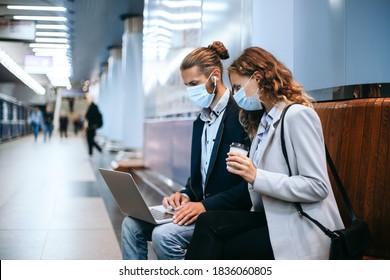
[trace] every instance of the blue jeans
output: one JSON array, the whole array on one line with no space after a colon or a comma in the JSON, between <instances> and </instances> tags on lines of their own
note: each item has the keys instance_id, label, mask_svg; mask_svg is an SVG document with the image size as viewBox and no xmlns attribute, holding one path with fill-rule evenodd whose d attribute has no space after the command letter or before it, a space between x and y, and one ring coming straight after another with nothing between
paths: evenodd
<instances>
[{"instance_id":1,"label":"blue jeans","mask_svg":"<svg viewBox=\"0 0 390 280\"><path fill-rule=\"evenodd\" d=\"M195 223L188 226L180 226L173 223L169 223L161 225L155 225L129 217L125 217L122 224L122 235L121 239L122 247L122 256L124 260L144 260L148 259L148 248L147 242L152 240L153 248L159 260L177 260L185 258L186 250L191 240L195 225Z\"/></svg>"},{"instance_id":2,"label":"blue jeans","mask_svg":"<svg viewBox=\"0 0 390 280\"><path fill-rule=\"evenodd\" d=\"M51 124L44 124L44 140L46 140L48 134L50 140L52 133L53 129L53 125Z\"/></svg>"},{"instance_id":3,"label":"blue jeans","mask_svg":"<svg viewBox=\"0 0 390 280\"><path fill-rule=\"evenodd\" d=\"M35 142L37 139L40 128L40 124L38 123L32 123L32 128L34 136Z\"/></svg>"}]
</instances>

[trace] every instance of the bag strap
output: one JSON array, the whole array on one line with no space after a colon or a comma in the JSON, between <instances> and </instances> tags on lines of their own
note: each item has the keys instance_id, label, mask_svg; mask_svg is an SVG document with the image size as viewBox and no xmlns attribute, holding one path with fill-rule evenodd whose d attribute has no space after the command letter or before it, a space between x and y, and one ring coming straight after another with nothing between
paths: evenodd
<instances>
[{"instance_id":1,"label":"bag strap","mask_svg":"<svg viewBox=\"0 0 390 280\"><path fill-rule=\"evenodd\" d=\"M347 194L340 178L330 155L325 144L326 155L327 161L339 189L342 195L344 201L346 205L352 220L353 221L357 219ZM289 176L292 176L291 168L289 162L286 147L284 136L284 121L285 115L287 111L290 107L297 103L292 103L287 106L283 111L281 117L281 140L282 152L286 162L289 172ZM337 234L325 227L319 222L303 211L301 204L298 202L296 202L295 205L299 214L307 218L311 221L322 230L325 234L331 238L336 237Z\"/></svg>"},{"instance_id":2,"label":"bag strap","mask_svg":"<svg viewBox=\"0 0 390 280\"><path fill-rule=\"evenodd\" d=\"M357 218L352 206L352 205L346 192L342 182L339 176L336 168L331 157L326 145L325 146L326 156L328 164L331 170L333 176L336 182L340 192L346 205L347 209L352 220L354 222Z\"/></svg>"}]
</instances>

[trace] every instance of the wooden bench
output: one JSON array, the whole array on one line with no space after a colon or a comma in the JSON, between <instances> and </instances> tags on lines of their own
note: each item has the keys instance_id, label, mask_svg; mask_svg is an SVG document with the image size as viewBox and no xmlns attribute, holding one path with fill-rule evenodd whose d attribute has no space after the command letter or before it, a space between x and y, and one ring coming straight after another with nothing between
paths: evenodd
<instances>
[{"instance_id":1,"label":"wooden bench","mask_svg":"<svg viewBox=\"0 0 390 280\"><path fill-rule=\"evenodd\" d=\"M325 141L334 162L358 217L366 220L373 234L374 242L367 252L367 258L390 259L390 241L389 237L390 231L390 98L370 98L342 101L320 102L315 104L315 108L319 115L323 126ZM330 175L335 195L345 224L349 224L350 220L345 208L343 200L332 177Z\"/></svg>"}]
</instances>

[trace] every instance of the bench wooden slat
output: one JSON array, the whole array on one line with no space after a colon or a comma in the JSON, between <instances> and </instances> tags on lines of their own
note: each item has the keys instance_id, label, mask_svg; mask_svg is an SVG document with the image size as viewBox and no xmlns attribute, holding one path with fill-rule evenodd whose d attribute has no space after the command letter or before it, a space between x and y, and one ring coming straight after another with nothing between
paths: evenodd
<instances>
[{"instance_id":1,"label":"bench wooden slat","mask_svg":"<svg viewBox=\"0 0 390 280\"><path fill-rule=\"evenodd\" d=\"M390 165L390 160L388 159L390 146L389 135L390 128L389 113L390 100L384 100L381 109L381 115L379 136L378 143L378 153L381 155L387 155L387 159L383 156L378 156L378 159L375 180L375 192L374 203L376 204L373 209L374 214L373 219L373 225L377 227L377 231L379 236L378 240L384 243L383 247L381 243L377 245L383 250L390 247L389 235L390 221L390 196L389 192L390 184L386 182L386 174L390 174L386 167Z\"/></svg>"}]
</instances>

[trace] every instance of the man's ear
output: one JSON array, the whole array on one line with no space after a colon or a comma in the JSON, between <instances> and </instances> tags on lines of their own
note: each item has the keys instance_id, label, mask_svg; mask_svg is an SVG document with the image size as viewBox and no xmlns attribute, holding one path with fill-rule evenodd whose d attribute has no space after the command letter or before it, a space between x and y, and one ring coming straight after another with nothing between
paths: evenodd
<instances>
[{"instance_id":1,"label":"man's ear","mask_svg":"<svg viewBox=\"0 0 390 280\"><path fill-rule=\"evenodd\" d=\"M213 81L216 86L217 81L221 80L221 73L220 69L216 68L214 71L213 76ZM215 80L214 78L215 76Z\"/></svg>"}]
</instances>

